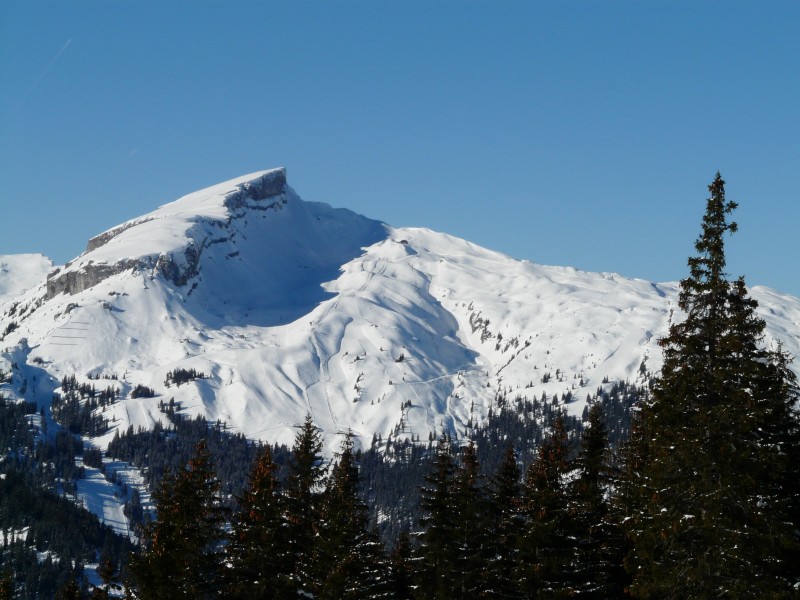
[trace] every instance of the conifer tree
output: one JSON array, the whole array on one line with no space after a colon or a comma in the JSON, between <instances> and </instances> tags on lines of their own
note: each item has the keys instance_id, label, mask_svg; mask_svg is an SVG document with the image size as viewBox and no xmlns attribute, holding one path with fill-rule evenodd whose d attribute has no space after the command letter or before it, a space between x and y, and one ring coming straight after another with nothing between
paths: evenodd
<instances>
[{"instance_id":1,"label":"conifer tree","mask_svg":"<svg viewBox=\"0 0 800 600\"><path fill-rule=\"evenodd\" d=\"M100 561L97 567L96 572L102 582L102 586L95 586L92 591L91 600L107 600L111 597L109 591L113 586L112 581L116 575L116 568L114 562L108 554L101 555Z\"/></svg>"},{"instance_id":2,"label":"conifer tree","mask_svg":"<svg viewBox=\"0 0 800 600\"><path fill-rule=\"evenodd\" d=\"M737 205L725 199L724 181L718 173L712 184L700 236L695 245L697 254L688 260L690 275L681 282L679 305L686 318L671 325L668 336L661 341L665 364L653 387L652 400L642 405L635 445L627 464L628 530L634 545L626 564L633 577L632 594L640 598L796 598L793 587L798 581L797 503L790 490L798 475L798 463L793 461L798 449L797 387L782 351L763 349L764 322L755 314L756 302L747 296L744 280L727 281L724 237L738 228L727 218Z\"/></svg>"},{"instance_id":3,"label":"conifer tree","mask_svg":"<svg viewBox=\"0 0 800 600\"><path fill-rule=\"evenodd\" d=\"M555 419L552 432L541 442L536 459L527 470L523 488L523 503L522 510L525 522L520 540L520 561L519 580L525 598L560 598L570 594L571 590L565 589L565 574L574 561L574 553L567 522L567 494L565 476L569 469L569 444L563 416L560 412Z\"/></svg>"},{"instance_id":4,"label":"conifer tree","mask_svg":"<svg viewBox=\"0 0 800 600\"><path fill-rule=\"evenodd\" d=\"M248 488L238 500L239 511L235 516L227 548L230 570L228 578L231 582L229 593L232 598L258 598L270 600L279 598L291 572L292 564L291 557L288 553L289 543L286 537L286 522L284 514L284 500L269 445L265 445L262 452L256 460L249 476Z\"/></svg>"},{"instance_id":5,"label":"conifer tree","mask_svg":"<svg viewBox=\"0 0 800 600\"><path fill-rule=\"evenodd\" d=\"M480 468L474 443L470 441L462 450L460 463L456 471L453 484L453 505L455 526L451 543L454 547L453 598L477 598L483 588L485 563L488 559L488 504L482 488L479 484Z\"/></svg>"},{"instance_id":6,"label":"conifer tree","mask_svg":"<svg viewBox=\"0 0 800 600\"><path fill-rule=\"evenodd\" d=\"M70 577L57 591L55 595L55 600L81 600L81 589L75 577Z\"/></svg>"},{"instance_id":7,"label":"conifer tree","mask_svg":"<svg viewBox=\"0 0 800 600\"><path fill-rule=\"evenodd\" d=\"M451 600L455 589L454 574L456 570L456 555L453 541L457 527L453 485L456 466L452 456L450 438L444 434L438 439L431 472L425 478L425 484L420 491L420 506L423 512L421 523L423 529L419 537L417 580L417 597L421 599L442 600Z\"/></svg>"},{"instance_id":8,"label":"conifer tree","mask_svg":"<svg viewBox=\"0 0 800 600\"><path fill-rule=\"evenodd\" d=\"M143 600L167 598L189 598L198 599L219 597L222 589L222 550L225 534L226 511L222 505L219 482L215 474L206 442L202 439L196 446L194 458L174 476L166 477L153 495L157 510L157 520L146 528L144 535L144 548L140 555L133 558L131 566L137 596Z\"/></svg>"},{"instance_id":9,"label":"conifer tree","mask_svg":"<svg viewBox=\"0 0 800 600\"><path fill-rule=\"evenodd\" d=\"M0 575L0 600L12 600L14 593L14 583L13 574L9 571L4 571L2 575Z\"/></svg>"},{"instance_id":10,"label":"conifer tree","mask_svg":"<svg viewBox=\"0 0 800 600\"><path fill-rule=\"evenodd\" d=\"M501 599L511 599L522 598L516 577L519 569L518 537L522 525L520 471L514 446L509 443L502 462L491 480L489 488L489 540L490 551L486 559L484 596L488 598Z\"/></svg>"},{"instance_id":11,"label":"conifer tree","mask_svg":"<svg viewBox=\"0 0 800 600\"><path fill-rule=\"evenodd\" d=\"M413 596L413 587L414 565L413 550L411 540L407 530L403 530L399 534L389 557L389 589L390 597L396 600L412 600Z\"/></svg>"},{"instance_id":12,"label":"conifer tree","mask_svg":"<svg viewBox=\"0 0 800 600\"><path fill-rule=\"evenodd\" d=\"M581 437L581 448L574 464L575 470L569 489L569 527L574 545L575 563L564 566L569 575L568 587L583 598L594 598L601 600L622 597L627 580L621 570L624 551L623 534L613 518L608 500L612 476L608 453L608 437L599 402L588 408L588 425Z\"/></svg>"},{"instance_id":13,"label":"conifer tree","mask_svg":"<svg viewBox=\"0 0 800 600\"><path fill-rule=\"evenodd\" d=\"M96 571L101 580L101 581L108 596L108 590L113 586L112 581L115 577L117 573L117 569L113 560L108 554L102 555Z\"/></svg>"},{"instance_id":14,"label":"conifer tree","mask_svg":"<svg viewBox=\"0 0 800 600\"><path fill-rule=\"evenodd\" d=\"M319 516L319 501L323 479L327 471L322 456L322 439L320 431L314 424L311 416L307 415L295 438L289 465L285 497L285 513L288 525L288 548L292 564L292 574L285 586L293 594L310 590L312 585L305 567L308 563L313 552L316 522Z\"/></svg>"},{"instance_id":15,"label":"conifer tree","mask_svg":"<svg viewBox=\"0 0 800 600\"><path fill-rule=\"evenodd\" d=\"M353 446L352 436L348 433L342 443L341 451L333 468L321 501L321 509L316 528L316 541L307 569L315 598L333 600L381 598L386 591L388 568L379 539L367 530L368 515L366 506L358 495L359 476Z\"/></svg>"}]
</instances>

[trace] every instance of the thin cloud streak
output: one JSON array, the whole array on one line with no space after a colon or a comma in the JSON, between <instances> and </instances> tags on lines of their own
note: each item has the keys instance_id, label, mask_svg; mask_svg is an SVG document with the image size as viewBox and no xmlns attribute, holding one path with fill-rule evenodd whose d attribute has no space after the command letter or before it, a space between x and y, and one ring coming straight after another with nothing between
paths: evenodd
<instances>
[{"instance_id":1,"label":"thin cloud streak","mask_svg":"<svg viewBox=\"0 0 800 600\"><path fill-rule=\"evenodd\" d=\"M118 172L124 167L128 160L134 156L138 152L138 148L134 148L112 169L108 173L106 176L109 179L117 175Z\"/></svg>"},{"instance_id":2,"label":"thin cloud streak","mask_svg":"<svg viewBox=\"0 0 800 600\"><path fill-rule=\"evenodd\" d=\"M35 90L47 74L48 72L70 45L72 41L71 37L56 54L42 71L32 85L14 106L14 109L19 108Z\"/></svg>"}]
</instances>

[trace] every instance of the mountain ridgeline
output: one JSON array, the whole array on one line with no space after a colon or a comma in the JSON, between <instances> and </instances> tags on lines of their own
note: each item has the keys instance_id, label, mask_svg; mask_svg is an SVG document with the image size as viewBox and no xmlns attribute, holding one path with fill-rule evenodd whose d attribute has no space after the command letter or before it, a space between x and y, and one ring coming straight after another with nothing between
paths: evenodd
<instances>
[{"instance_id":1,"label":"mountain ridgeline","mask_svg":"<svg viewBox=\"0 0 800 600\"><path fill-rule=\"evenodd\" d=\"M4 435L10 449L2 464L8 482L80 501L119 533L143 543L130 563L121 555L124 544L106 542L82 587L107 595L123 579L135 597L506 598L701 598L791 598L800 589L798 391L791 356L800 354L800 300L763 288L750 289L725 274L724 237L737 229L718 174L711 191L688 277L679 284L660 284L519 261L449 236L418 228L395 228L328 205L301 201L280 169L248 175L189 195L95 237L81 256L35 281L1 287L10 291L0 303L0 391L7 406L23 406ZM83 440L58 471L42 477L43 451L58 440ZM38 593L6 549L3 564L12 567L0 584L31 598ZM46 581L80 593L82 570L63 570ZM29 517L2 515L4 531L22 532ZM14 533L12 543L31 548L26 534Z\"/></svg>"},{"instance_id":2,"label":"mountain ridgeline","mask_svg":"<svg viewBox=\"0 0 800 600\"><path fill-rule=\"evenodd\" d=\"M0 332L4 332L0 366L13 377L5 395L36 402L46 410L65 377L84 385L115 377L116 400L102 405L96 415L109 423L103 434L93 428L92 443L104 449L116 433L167 422L159 406L172 400L186 416L224 422L230 430L270 443L291 444L295 426L309 414L326 435L326 454L336 452L343 430L352 429L355 448L369 448L374 437L425 441L442 433L461 440L482 423L501 397L526 401L557 398L572 416L582 417L587 398L619 381L643 385L663 364L658 340L666 334L671 318L679 320L678 286L522 262L444 234L416 228L394 228L344 210L301 200L289 186L283 168L249 175L194 193L92 238L85 253L4 302L0 309ZM781 340L787 353L800 354L800 300L757 287L758 313L767 322L765 344ZM170 385L170 372L204 373L182 385ZM146 387L153 394L133 394Z\"/></svg>"}]
</instances>

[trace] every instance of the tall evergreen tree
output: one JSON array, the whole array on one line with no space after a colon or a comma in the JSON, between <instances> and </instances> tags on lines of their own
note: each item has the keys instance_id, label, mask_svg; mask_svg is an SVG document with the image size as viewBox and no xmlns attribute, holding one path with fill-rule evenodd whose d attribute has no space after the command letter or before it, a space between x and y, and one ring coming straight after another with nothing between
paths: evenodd
<instances>
[{"instance_id":1,"label":"tall evergreen tree","mask_svg":"<svg viewBox=\"0 0 800 600\"><path fill-rule=\"evenodd\" d=\"M525 518L520 544L519 580L525 597L539 599L564 597L571 594L571 590L565 588L567 571L574 561L574 548L569 538L566 475L570 468L569 457L569 442L562 413L559 413L554 421L553 430L541 443L536 460L528 467L523 488L523 502L522 511Z\"/></svg>"},{"instance_id":2,"label":"tall evergreen tree","mask_svg":"<svg viewBox=\"0 0 800 600\"><path fill-rule=\"evenodd\" d=\"M284 500L269 445L265 445L262 453L256 460L249 476L248 488L238 500L239 511L234 518L227 548L228 559L230 566L228 578L230 582L229 595L234 598L270 600L280 598L292 569L292 560L288 553L289 545L284 509Z\"/></svg>"},{"instance_id":3,"label":"tall evergreen tree","mask_svg":"<svg viewBox=\"0 0 800 600\"><path fill-rule=\"evenodd\" d=\"M81 600L81 589L75 577L70 577L57 591L55 595L55 600Z\"/></svg>"},{"instance_id":4,"label":"tall evergreen tree","mask_svg":"<svg viewBox=\"0 0 800 600\"><path fill-rule=\"evenodd\" d=\"M718 173L712 184L700 235L695 245L697 254L688 260L690 275L681 282L679 305L686 318L671 325L668 336L660 342L664 350L664 367L653 388L652 401L642 405L635 447L629 461L626 486L630 503L627 523L634 547L626 562L633 577L632 593L639 598L796 598L792 586L798 582L797 504L790 487L798 474L798 464L792 461L798 449L797 385L780 350L763 349L764 322L755 314L756 302L748 297L742 278L731 284L725 273L724 237L738 228L727 218L737 205L725 199L724 182Z\"/></svg>"},{"instance_id":5,"label":"tall evergreen tree","mask_svg":"<svg viewBox=\"0 0 800 600\"><path fill-rule=\"evenodd\" d=\"M489 553L486 559L484 597L496 599L513 599L522 598L517 579L519 564L518 540L522 524L520 470L513 445L508 444L503 460L491 480L489 487Z\"/></svg>"},{"instance_id":6,"label":"tall evergreen tree","mask_svg":"<svg viewBox=\"0 0 800 600\"><path fill-rule=\"evenodd\" d=\"M413 582L414 568L413 550L410 536L406 530L402 530L399 534L389 557L389 587L390 597L396 600L412 600L414 584Z\"/></svg>"},{"instance_id":7,"label":"tall evergreen tree","mask_svg":"<svg viewBox=\"0 0 800 600\"><path fill-rule=\"evenodd\" d=\"M470 443L462 449L460 463L456 471L453 484L453 504L455 526L451 543L454 547L454 576L452 598L477 598L484 588L485 566L488 559L488 503L482 487L479 482L480 476L480 467L474 442Z\"/></svg>"},{"instance_id":8,"label":"tall evergreen tree","mask_svg":"<svg viewBox=\"0 0 800 600\"><path fill-rule=\"evenodd\" d=\"M327 470L323 460L321 431L313 424L312 416L308 415L296 434L289 465L285 497L285 513L287 521L288 548L292 564L292 574L284 586L294 595L310 590L313 584L305 568L309 561L314 547L316 521L319 517L319 504L323 481Z\"/></svg>"},{"instance_id":9,"label":"tall evergreen tree","mask_svg":"<svg viewBox=\"0 0 800 600\"><path fill-rule=\"evenodd\" d=\"M596 403L589 408L588 425L581 437L581 449L574 463L575 469L569 488L569 528L574 545L575 560L572 565L564 565L569 574L568 587L583 598L603 600L623 597L627 581L621 568L624 550L623 534L612 515L608 499L612 478L612 471L609 464L608 437L600 404Z\"/></svg>"},{"instance_id":10,"label":"tall evergreen tree","mask_svg":"<svg viewBox=\"0 0 800 600\"><path fill-rule=\"evenodd\" d=\"M425 478L425 484L420 491L420 505L423 512L421 523L423 529L419 537L419 545L416 562L419 566L416 571L417 587L417 597L421 599L442 600L451 600L455 589L456 555L454 541L457 525L453 487L456 465L452 455L450 438L444 434L439 438L436 448L431 471Z\"/></svg>"},{"instance_id":11,"label":"tall evergreen tree","mask_svg":"<svg viewBox=\"0 0 800 600\"><path fill-rule=\"evenodd\" d=\"M225 536L226 511L222 504L220 485L213 468L207 445L204 440L197 444L194 458L174 476L165 478L160 487L154 494L158 519L146 528L144 536L144 548L140 555L133 558L131 566L137 597L142 599L183 598L203 599L220 597L222 586L223 547Z\"/></svg>"},{"instance_id":12,"label":"tall evergreen tree","mask_svg":"<svg viewBox=\"0 0 800 600\"><path fill-rule=\"evenodd\" d=\"M2 575L0 575L0 600L12 600L14 593L14 583L13 574L9 571L4 571Z\"/></svg>"},{"instance_id":13,"label":"tall evergreen tree","mask_svg":"<svg viewBox=\"0 0 800 600\"><path fill-rule=\"evenodd\" d=\"M316 525L316 542L307 567L314 597L329 600L357 600L383 597L386 592L388 568L379 539L367 531L368 509L358 495L359 476L351 436L349 432L342 443L341 451L333 468L322 498L319 519Z\"/></svg>"}]
</instances>

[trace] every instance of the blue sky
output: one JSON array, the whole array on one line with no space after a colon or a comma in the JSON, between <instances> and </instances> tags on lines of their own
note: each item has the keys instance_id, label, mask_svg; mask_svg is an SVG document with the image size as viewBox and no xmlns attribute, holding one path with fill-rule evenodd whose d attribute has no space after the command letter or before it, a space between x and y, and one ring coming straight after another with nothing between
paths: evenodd
<instances>
[{"instance_id":1,"label":"blue sky","mask_svg":"<svg viewBox=\"0 0 800 600\"><path fill-rule=\"evenodd\" d=\"M505 2L184 2L180 1L26 2L7 0L0 5L0 253L41 252L62 263L80 253L89 237L191 191L255 170L285 165L290 182L303 198L345 207L397 226L424 226L456 235L519 258L662 281L685 277L711 180L718 169L727 181L728 198L738 201L740 231L728 243L729 273L800 296L798 224L800 213L800 3L711 1Z\"/></svg>"}]
</instances>

